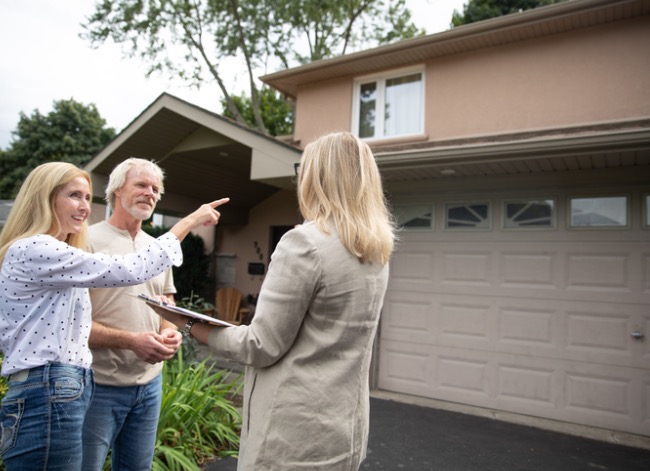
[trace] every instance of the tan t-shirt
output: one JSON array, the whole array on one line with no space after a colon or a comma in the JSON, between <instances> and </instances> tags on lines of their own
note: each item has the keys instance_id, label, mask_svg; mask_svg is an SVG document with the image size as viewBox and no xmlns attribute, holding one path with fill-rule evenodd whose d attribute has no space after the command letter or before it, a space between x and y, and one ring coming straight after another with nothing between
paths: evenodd
<instances>
[{"instance_id":1,"label":"tan t-shirt","mask_svg":"<svg viewBox=\"0 0 650 471\"><path fill-rule=\"evenodd\" d=\"M140 285L119 288L97 289L90 289L93 320L105 325L134 332L151 331L160 332L161 317L142 301L127 294L144 294L151 296L176 293L170 268L163 273ZM93 357L92 367L94 371L95 379L98 384L117 386L130 386L147 384L160 374L163 365L162 361L153 365L137 357L133 351L126 349L115 349L99 348L92 349ZM148 246L155 239L141 230L133 241L128 231L111 226L106 220L89 227L89 243L90 251L114 255L121 255L133 252Z\"/></svg>"}]
</instances>

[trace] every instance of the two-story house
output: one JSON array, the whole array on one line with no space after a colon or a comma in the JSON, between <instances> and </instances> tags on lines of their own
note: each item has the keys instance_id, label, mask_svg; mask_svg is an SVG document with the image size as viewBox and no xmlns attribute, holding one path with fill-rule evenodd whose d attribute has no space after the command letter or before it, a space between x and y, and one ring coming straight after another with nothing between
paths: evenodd
<instances>
[{"instance_id":1,"label":"two-story house","mask_svg":"<svg viewBox=\"0 0 650 471\"><path fill-rule=\"evenodd\" d=\"M295 147L267 137L167 95L162 95L89 164L100 195L105 177L116 163L131 155L158 159L168 172L167 192L159 208L170 212L191 210L193 204L226 195L233 198L213 239L219 283L237 285L244 293L256 293L262 281L258 264L267 264L277 238L299 220L291 176L302 147L324 133L345 130L360 135L372 146L384 178L387 195L401 227L399 245L391 262L391 275L376 347L373 387L410 401L414 397L459 404L500 417L535 417L543 427L566 423L643 439L650 436L650 57L650 2L642 0L573 0L266 75L261 80L296 100Z\"/></svg>"}]
</instances>

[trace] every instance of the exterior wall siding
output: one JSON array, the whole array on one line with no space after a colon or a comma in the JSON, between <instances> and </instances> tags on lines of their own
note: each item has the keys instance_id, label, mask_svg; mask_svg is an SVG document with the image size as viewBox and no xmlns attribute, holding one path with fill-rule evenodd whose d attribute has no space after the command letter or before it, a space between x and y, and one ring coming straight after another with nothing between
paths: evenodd
<instances>
[{"instance_id":1,"label":"exterior wall siding","mask_svg":"<svg viewBox=\"0 0 650 471\"><path fill-rule=\"evenodd\" d=\"M291 226L301 223L295 194L290 191L280 191L251 210L249 216L249 224L235 227L221 226L217 254L236 254L236 261L235 286L245 295L259 293L264 276L248 274L248 262L264 263L267 270L270 257L270 226Z\"/></svg>"},{"instance_id":2,"label":"exterior wall siding","mask_svg":"<svg viewBox=\"0 0 650 471\"><path fill-rule=\"evenodd\" d=\"M431 141L586 125L646 117L650 104L650 88L646 87L650 71L650 57L646 47L650 42L650 16L597 27L458 55L437 58L427 63L425 69L426 106L425 133ZM326 132L350 130L354 76L331 81L314 83L299 89L296 107L296 124L294 136L302 147Z\"/></svg>"}]
</instances>

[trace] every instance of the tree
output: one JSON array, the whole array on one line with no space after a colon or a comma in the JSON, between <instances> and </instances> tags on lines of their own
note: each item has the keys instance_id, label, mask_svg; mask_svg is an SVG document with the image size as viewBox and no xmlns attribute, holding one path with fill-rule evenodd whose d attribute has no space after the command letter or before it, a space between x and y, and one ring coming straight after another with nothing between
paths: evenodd
<instances>
[{"instance_id":1,"label":"tree","mask_svg":"<svg viewBox=\"0 0 650 471\"><path fill-rule=\"evenodd\" d=\"M455 10L452 17L452 23L454 27L496 17L527 10L542 6L558 3L565 0L470 0L464 6L462 14Z\"/></svg>"},{"instance_id":2,"label":"tree","mask_svg":"<svg viewBox=\"0 0 650 471\"><path fill-rule=\"evenodd\" d=\"M283 98L281 94L269 87L263 87L260 92L260 111L265 128L271 136L291 135L293 128L293 106ZM235 105L249 126L255 127L254 114L251 99L244 94L233 97ZM224 116L234 119L234 116L230 113L224 100L222 100L223 112Z\"/></svg>"},{"instance_id":3,"label":"tree","mask_svg":"<svg viewBox=\"0 0 650 471\"><path fill-rule=\"evenodd\" d=\"M247 74L247 84L254 127L267 133L260 105L260 91L255 79L257 71L266 70L272 60L286 67L292 62L302 63L345 53L354 48L372 42L379 44L413 36L420 33L412 22L404 0L213 0L104 0L96 4L96 9L83 26L86 31L83 35L95 48L109 39L123 46L130 57L138 56L148 63L147 75L161 71L188 81L191 85L199 86L212 79L220 89L227 112L242 125L248 123L237 106L233 90L227 85L224 73L228 68L224 64L225 60L234 58L242 61ZM300 44L305 44L306 51L301 52Z\"/></svg>"},{"instance_id":4,"label":"tree","mask_svg":"<svg viewBox=\"0 0 650 471\"><path fill-rule=\"evenodd\" d=\"M183 264L177 267L173 265L172 270L174 278L174 284L177 290L175 297L177 301L195 295L202 296L208 280L210 259L206 252L205 245L203 239L199 236L190 232L181 243L181 248L183 255ZM142 226L142 230L154 237L158 237L163 234L169 231L169 228L158 226L152 226L145 222Z\"/></svg>"},{"instance_id":5,"label":"tree","mask_svg":"<svg viewBox=\"0 0 650 471\"><path fill-rule=\"evenodd\" d=\"M93 104L86 105L71 99L67 100L54 101L52 111L45 116L36 109L30 117L21 112L16 131L11 132L15 136L8 149L0 155L0 198L13 200L27 174L35 167L43 163L54 161L65 161L82 167L115 136L115 129L106 127L106 123Z\"/></svg>"}]
</instances>

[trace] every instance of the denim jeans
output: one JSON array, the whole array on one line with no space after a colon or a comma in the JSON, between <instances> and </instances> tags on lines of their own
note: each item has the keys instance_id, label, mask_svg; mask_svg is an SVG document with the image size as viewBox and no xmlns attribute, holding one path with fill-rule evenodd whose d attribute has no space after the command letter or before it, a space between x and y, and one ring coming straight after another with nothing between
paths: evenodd
<instances>
[{"instance_id":1,"label":"denim jeans","mask_svg":"<svg viewBox=\"0 0 650 471\"><path fill-rule=\"evenodd\" d=\"M144 386L118 387L96 384L94 395L83 426L83 471L101 471L109 450L112 449L112 469L122 471L132 470L143 471L150 471L153 457L162 396L162 380L160 376Z\"/></svg>"},{"instance_id":2,"label":"denim jeans","mask_svg":"<svg viewBox=\"0 0 650 471\"><path fill-rule=\"evenodd\" d=\"M91 399L94 385L92 371L78 366L56 363L52 363L11 375L8 380L8 390L2 402L0 413L1 434L0 451L7 471L56 470L69 471L82 470L82 437L81 430L85 414Z\"/></svg>"}]
</instances>

